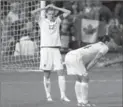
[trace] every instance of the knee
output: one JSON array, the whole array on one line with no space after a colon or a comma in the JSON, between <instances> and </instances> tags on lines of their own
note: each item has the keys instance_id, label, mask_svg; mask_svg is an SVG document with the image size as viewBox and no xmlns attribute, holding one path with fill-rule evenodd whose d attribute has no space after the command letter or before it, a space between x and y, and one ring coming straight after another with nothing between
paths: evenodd
<instances>
[{"instance_id":1,"label":"knee","mask_svg":"<svg viewBox=\"0 0 123 107\"><path fill-rule=\"evenodd\" d=\"M59 76L64 76L65 75L64 70L57 70L58 77Z\"/></svg>"},{"instance_id":2,"label":"knee","mask_svg":"<svg viewBox=\"0 0 123 107\"><path fill-rule=\"evenodd\" d=\"M44 71L44 77L47 79L51 78L50 77L51 71Z\"/></svg>"},{"instance_id":3,"label":"knee","mask_svg":"<svg viewBox=\"0 0 123 107\"><path fill-rule=\"evenodd\" d=\"M82 76L78 75L74 76L77 78L74 79L78 82L82 82Z\"/></svg>"},{"instance_id":4,"label":"knee","mask_svg":"<svg viewBox=\"0 0 123 107\"><path fill-rule=\"evenodd\" d=\"M83 82L88 83L89 81L89 76L87 72L86 74L85 74L82 76L82 80Z\"/></svg>"}]
</instances>

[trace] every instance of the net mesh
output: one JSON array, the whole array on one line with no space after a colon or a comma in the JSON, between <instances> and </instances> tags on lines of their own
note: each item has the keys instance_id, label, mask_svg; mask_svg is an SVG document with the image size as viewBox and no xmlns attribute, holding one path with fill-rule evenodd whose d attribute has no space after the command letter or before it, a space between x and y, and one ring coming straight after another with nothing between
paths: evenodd
<instances>
[{"instance_id":1,"label":"net mesh","mask_svg":"<svg viewBox=\"0 0 123 107\"><path fill-rule=\"evenodd\" d=\"M31 14L31 11L36 9L37 8L41 7L41 2L37 0L29 1L18 1L14 0L12 1L2 0L1 2L0 0L1 16L0 14L1 24L1 51L0 49L1 55L1 69L8 72L9 71L16 71L21 70L19 71L26 70L37 70L39 69L40 55L40 51L39 53L40 48L40 44L39 27L37 23L35 21Z\"/></svg>"}]
</instances>

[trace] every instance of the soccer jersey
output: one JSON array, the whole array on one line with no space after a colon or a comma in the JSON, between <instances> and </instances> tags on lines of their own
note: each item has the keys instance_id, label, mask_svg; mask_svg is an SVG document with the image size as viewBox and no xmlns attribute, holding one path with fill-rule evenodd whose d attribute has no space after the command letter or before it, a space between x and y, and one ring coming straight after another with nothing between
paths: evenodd
<instances>
[{"instance_id":1,"label":"soccer jersey","mask_svg":"<svg viewBox=\"0 0 123 107\"><path fill-rule=\"evenodd\" d=\"M78 49L74 51L71 52L74 54L78 54L76 55L82 56L83 61L86 63L87 63L92 60L93 60L93 59L97 54L98 53L100 52L101 53L104 55L108 52L109 48L108 50L107 44L106 46L103 42L99 42L97 43L88 45L84 47Z\"/></svg>"},{"instance_id":2,"label":"soccer jersey","mask_svg":"<svg viewBox=\"0 0 123 107\"><path fill-rule=\"evenodd\" d=\"M79 49L68 52L66 56L65 57L65 62L67 70L67 74L70 75L81 75L81 76L88 73L86 69L87 65L95 58L98 53L102 53L104 55L108 52L108 48L107 45L103 44L105 43L99 42L94 44L93 44L85 46L86 47L79 48Z\"/></svg>"},{"instance_id":3,"label":"soccer jersey","mask_svg":"<svg viewBox=\"0 0 123 107\"><path fill-rule=\"evenodd\" d=\"M36 52L37 47L36 43L30 40L29 36L24 36L26 37L23 37L19 40L21 41L17 43L15 49L14 56L21 55L34 55Z\"/></svg>"},{"instance_id":4,"label":"soccer jersey","mask_svg":"<svg viewBox=\"0 0 123 107\"><path fill-rule=\"evenodd\" d=\"M40 29L40 34L41 40L40 38L41 42L41 47L60 47L61 45L60 37L59 30L61 21L60 17L57 17L55 21L53 22L52 22L49 20L45 18L41 18L38 23L39 23Z\"/></svg>"}]
</instances>

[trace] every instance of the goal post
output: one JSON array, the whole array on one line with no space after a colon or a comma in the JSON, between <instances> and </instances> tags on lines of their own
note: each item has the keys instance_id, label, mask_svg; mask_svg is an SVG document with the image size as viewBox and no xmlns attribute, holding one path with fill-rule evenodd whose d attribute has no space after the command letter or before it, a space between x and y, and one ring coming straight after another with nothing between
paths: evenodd
<instances>
[{"instance_id":1,"label":"goal post","mask_svg":"<svg viewBox=\"0 0 123 107\"><path fill-rule=\"evenodd\" d=\"M46 1L40 1L40 7L44 8L46 5ZM42 17L45 16L45 11L41 11L41 15Z\"/></svg>"},{"instance_id":2,"label":"goal post","mask_svg":"<svg viewBox=\"0 0 123 107\"><path fill-rule=\"evenodd\" d=\"M0 80L0 107L2 107L2 82ZM1 57L1 35L0 38L0 73L2 68L1 67L1 60L2 62ZM0 36L2 33L2 26L0 22Z\"/></svg>"}]
</instances>

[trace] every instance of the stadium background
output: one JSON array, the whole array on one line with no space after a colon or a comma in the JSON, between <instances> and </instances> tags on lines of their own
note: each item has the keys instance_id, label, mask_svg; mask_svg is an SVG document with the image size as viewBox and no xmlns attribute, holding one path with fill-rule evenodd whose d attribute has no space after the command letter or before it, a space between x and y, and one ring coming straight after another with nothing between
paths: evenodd
<instances>
[{"instance_id":1,"label":"stadium background","mask_svg":"<svg viewBox=\"0 0 123 107\"><path fill-rule=\"evenodd\" d=\"M0 0L0 40L1 38L0 45L0 107L59 107L76 107L76 101L73 88L74 86L73 78L66 76L67 84L67 95L73 101L69 104L63 103L59 100L59 93L57 85L57 77L54 72L51 77L52 85L52 91L53 97L56 102L52 103L47 103L45 100L44 88L42 82L43 78L43 74L40 72L29 72L32 71L39 71L39 65L40 55L39 51L40 43L39 28L37 23L35 23L33 18L29 12L39 7L40 7L40 1L36 0L32 1L28 0ZM90 88L90 100L96 103L97 107L122 107L122 65L114 65L106 68L93 69L91 73L90 72L91 77ZM105 35L111 35L116 37L122 36L123 26L122 28L123 20L123 6L122 1L102 1L103 7L99 4L98 0L90 0L93 6L102 7L100 11L101 14L100 17L94 17L94 11L87 14L83 17L88 20L96 18L102 22L104 26L102 31L101 36ZM80 1L53 1L54 4L60 7L64 7L72 11L72 15L68 19L64 20L62 24L63 32L61 32L61 36L63 40L64 44L61 49L63 56L68 51L70 47L78 47L83 45L82 39L80 34L76 34L76 29L78 30L75 25L75 20L77 16L83 12L85 7L87 7L87 0ZM31 38L31 42L37 45L36 51L34 53L30 52L25 55L14 55L15 48L17 43L19 42L22 35L28 37L29 42ZM113 49L107 54L108 55L101 60L105 61L115 58L122 58L122 47L118 51L118 46L112 41L115 46L115 49ZM17 12L13 15L11 11L10 5L16 9L13 10L20 10ZM115 27L113 26L111 18L115 19ZM122 45L121 39L116 42ZM52 3L52 1L47 1L46 4ZM111 28L107 31L111 33L105 32L107 28Z\"/></svg>"},{"instance_id":2,"label":"stadium background","mask_svg":"<svg viewBox=\"0 0 123 107\"><path fill-rule=\"evenodd\" d=\"M38 24L34 21L34 17L32 17L31 12L33 10L40 7L41 5L40 1L36 0L26 1L12 0L14 1L1 0L1 6L0 4L1 10L0 16L1 20L1 61L2 69L6 70L7 68L7 71L11 69L17 70L17 71L21 69L29 69L33 70L39 68L40 52L40 32ZM122 36L123 32L123 2L121 1L109 1L87 0L83 0L81 1L47 1L46 0L45 5L52 3L53 3L57 6L66 8L72 11L72 13L68 18L64 19L61 25L61 30L60 30L62 45L61 52L64 53L69 52L67 51L71 48L80 47L86 42L83 42L82 33L81 29L80 21L82 18L88 21L89 20L96 20L100 23L101 23L96 34L97 38L106 35L115 37L117 40L116 42L122 45L122 42L120 38L119 40L119 36ZM19 43L22 42L22 44L26 43L25 49L21 49L20 48L19 53L15 52L17 47L17 51L20 47ZM116 47L110 51L116 52L118 48L118 46L112 40L112 44ZM29 46L29 43L35 45L32 47ZM56 15L60 14L57 10ZM88 41L85 43L87 44L90 42ZM28 49L32 50L33 51L29 51Z\"/></svg>"}]
</instances>

